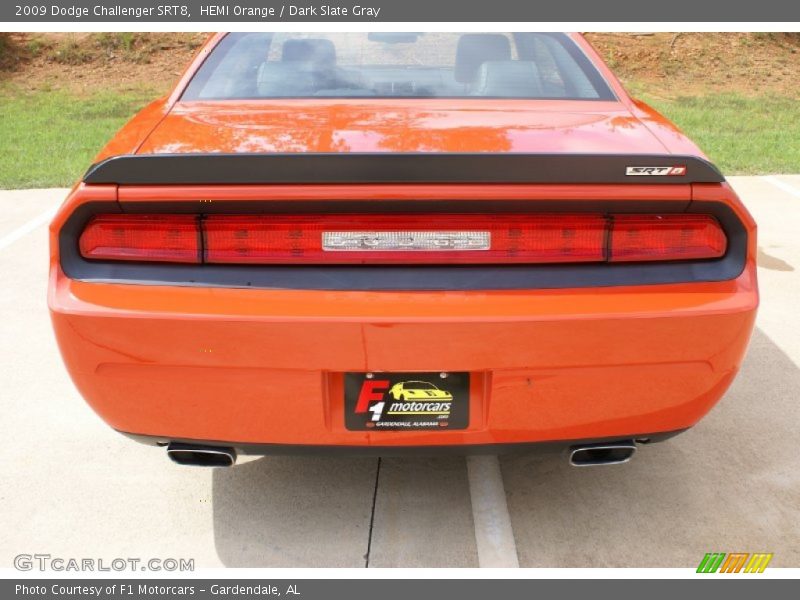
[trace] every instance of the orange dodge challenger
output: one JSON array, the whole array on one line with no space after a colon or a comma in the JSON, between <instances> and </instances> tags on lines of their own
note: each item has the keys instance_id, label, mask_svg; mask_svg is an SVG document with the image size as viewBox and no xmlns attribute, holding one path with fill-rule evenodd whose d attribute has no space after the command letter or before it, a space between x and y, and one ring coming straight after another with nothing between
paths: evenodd
<instances>
[{"instance_id":1,"label":"orange dodge challenger","mask_svg":"<svg viewBox=\"0 0 800 600\"><path fill-rule=\"evenodd\" d=\"M631 98L581 35L552 33L230 33L210 37L172 93L148 106L119 132L72 191L51 225L49 304L56 336L69 373L86 401L111 427L136 439L164 447L179 464L228 466L242 453L330 453L483 452L553 445L566 447L575 466L628 461L638 444L663 440L696 424L722 396L739 370L758 306L755 223L724 178L693 143L655 110Z\"/></svg>"}]
</instances>

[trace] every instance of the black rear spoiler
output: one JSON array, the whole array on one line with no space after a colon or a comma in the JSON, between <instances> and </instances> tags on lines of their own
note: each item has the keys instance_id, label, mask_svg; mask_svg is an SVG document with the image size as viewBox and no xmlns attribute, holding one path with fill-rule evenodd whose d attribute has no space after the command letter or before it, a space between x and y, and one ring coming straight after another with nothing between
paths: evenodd
<instances>
[{"instance_id":1,"label":"black rear spoiler","mask_svg":"<svg viewBox=\"0 0 800 600\"><path fill-rule=\"evenodd\" d=\"M623 155L593 154L453 153L318 153L260 154L198 154L149 154L116 156L93 165L85 175L83 181L90 184L149 185L293 184L406 183L449 183L612 184L651 183L674 184L723 182L724 178L714 165L700 157L650 154Z\"/></svg>"}]
</instances>

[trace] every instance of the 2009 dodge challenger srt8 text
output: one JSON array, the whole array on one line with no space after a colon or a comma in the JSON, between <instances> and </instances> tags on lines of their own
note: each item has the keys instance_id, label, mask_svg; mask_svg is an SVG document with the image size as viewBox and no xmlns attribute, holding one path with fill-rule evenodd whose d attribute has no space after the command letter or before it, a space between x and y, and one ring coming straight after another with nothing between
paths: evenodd
<instances>
[{"instance_id":1,"label":"2009 dodge challenger srt8 text","mask_svg":"<svg viewBox=\"0 0 800 600\"><path fill-rule=\"evenodd\" d=\"M211 37L170 96L148 106L119 132L72 191L52 223L49 305L58 342L70 375L86 400L111 427L140 440L164 446L179 464L230 465L239 453L347 452L381 454L494 451L541 445L564 445L576 466L625 462L639 444L664 439L696 424L721 397L737 373L752 330L757 304L755 223L721 174L684 135L651 108L631 98L581 35L542 33L360 33L340 34L238 33Z\"/></svg>"}]
</instances>

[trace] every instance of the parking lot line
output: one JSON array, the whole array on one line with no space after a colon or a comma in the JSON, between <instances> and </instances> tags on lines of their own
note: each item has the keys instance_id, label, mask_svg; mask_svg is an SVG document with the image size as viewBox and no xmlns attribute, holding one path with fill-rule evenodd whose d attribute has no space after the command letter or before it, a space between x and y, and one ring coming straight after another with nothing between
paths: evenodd
<instances>
[{"instance_id":1,"label":"parking lot line","mask_svg":"<svg viewBox=\"0 0 800 600\"><path fill-rule=\"evenodd\" d=\"M369 568L380 568L401 566L413 568L445 567L450 568L477 567L479 563L474 530L468 475L464 456L418 456L414 457L385 457L381 459L379 483L375 500L374 519L369 556Z\"/></svg>"},{"instance_id":2,"label":"parking lot line","mask_svg":"<svg viewBox=\"0 0 800 600\"><path fill-rule=\"evenodd\" d=\"M0 238L0 251L4 249L34 230L50 221L56 213L57 206L41 214L4 236Z\"/></svg>"},{"instance_id":3,"label":"parking lot line","mask_svg":"<svg viewBox=\"0 0 800 600\"><path fill-rule=\"evenodd\" d=\"M776 187L800 199L800 189L780 180L776 177L772 176L764 176L763 179L771 184Z\"/></svg>"},{"instance_id":4,"label":"parking lot line","mask_svg":"<svg viewBox=\"0 0 800 600\"><path fill-rule=\"evenodd\" d=\"M498 459L496 456L467 456L467 464L469 485L479 566L484 568L506 567L519 568L516 546L507 505L506 496Z\"/></svg>"}]
</instances>

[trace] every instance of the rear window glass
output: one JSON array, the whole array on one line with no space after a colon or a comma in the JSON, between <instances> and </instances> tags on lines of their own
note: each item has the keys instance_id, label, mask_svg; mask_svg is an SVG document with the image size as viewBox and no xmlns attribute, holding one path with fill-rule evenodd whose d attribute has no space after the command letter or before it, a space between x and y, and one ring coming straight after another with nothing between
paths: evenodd
<instances>
[{"instance_id":1,"label":"rear window glass","mask_svg":"<svg viewBox=\"0 0 800 600\"><path fill-rule=\"evenodd\" d=\"M439 97L460 97L605 100L615 98L601 75L569 36L558 33L230 33L218 44L195 75L183 95L183 100L206 100L280 98Z\"/></svg>"}]
</instances>

